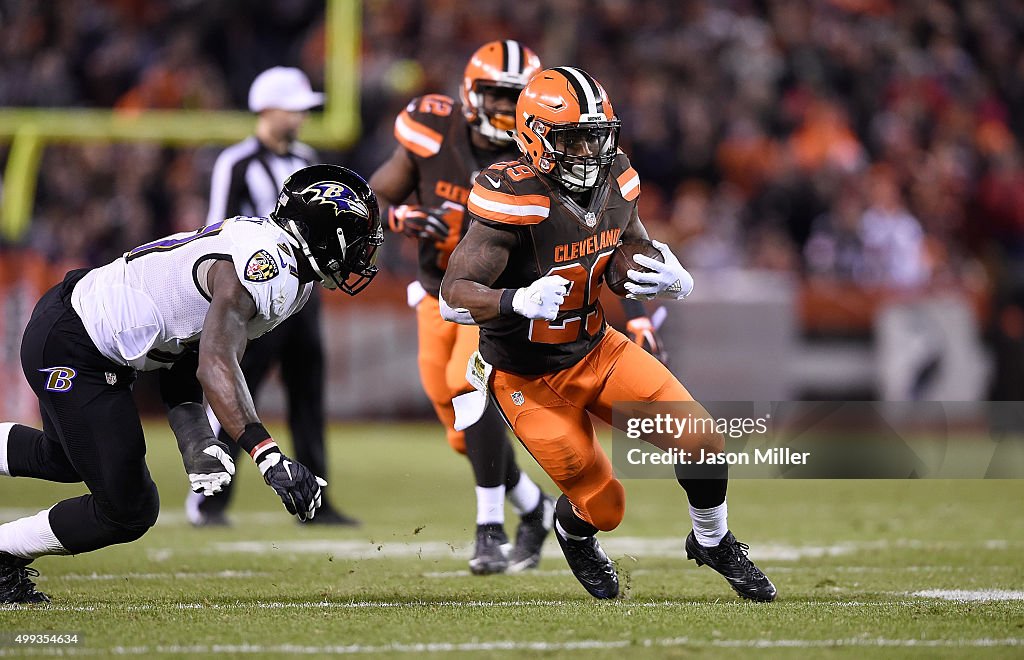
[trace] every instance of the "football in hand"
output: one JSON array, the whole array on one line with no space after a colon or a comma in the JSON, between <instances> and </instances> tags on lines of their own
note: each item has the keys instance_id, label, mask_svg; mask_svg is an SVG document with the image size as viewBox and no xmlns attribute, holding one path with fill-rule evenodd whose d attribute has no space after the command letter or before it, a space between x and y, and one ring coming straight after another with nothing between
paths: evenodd
<instances>
[{"instance_id":1,"label":"football in hand","mask_svg":"<svg viewBox=\"0 0 1024 660\"><path fill-rule=\"evenodd\" d=\"M633 255L642 254L662 262L664 258L660 251L648 240L640 240L619 244L613 252L605 272L605 281L611 291L620 297L624 297L629 293L624 286L628 279L627 272L632 269L642 272L651 270L633 261Z\"/></svg>"}]
</instances>

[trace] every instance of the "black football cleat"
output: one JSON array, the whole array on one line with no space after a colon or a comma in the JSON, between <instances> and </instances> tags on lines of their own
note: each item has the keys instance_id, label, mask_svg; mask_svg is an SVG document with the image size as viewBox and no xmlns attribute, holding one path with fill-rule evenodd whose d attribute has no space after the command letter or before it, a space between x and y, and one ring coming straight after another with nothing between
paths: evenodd
<instances>
[{"instance_id":1,"label":"black football cleat","mask_svg":"<svg viewBox=\"0 0 1024 660\"><path fill-rule=\"evenodd\" d=\"M508 551L509 542L503 527L500 523L477 525L476 540L474 555L469 562L470 571L475 575L484 575L504 573L509 566Z\"/></svg>"},{"instance_id":2,"label":"black football cleat","mask_svg":"<svg viewBox=\"0 0 1024 660\"><path fill-rule=\"evenodd\" d=\"M699 544L691 530L685 541L686 558L695 560L698 566L707 565L723 576L741 597L758 602L769 602L774 600L777 594L775 586L747 556L748 546L737 541L732 532L727 532L717 547L708 548Z\"/></svg>"},{"instance_id":3,"label":"black football cleat","mask_svg":"<svg viewBox=\"0 0 1024 660\"><path fill-rule=\"evenodd\" d=\"M600 599L615 599L619 593L619 585L617 573L613 563L607 556L594 536L581 540L565 539L556 531L555 535L570 568L576 578L593 597Z\"/></svg>"},{"instance_id":4,"label":"black football cleat","mask_svg":"<svg viewBox=\"0 0 1024 660\"><path fill-rule=\"evenodd\" d=\"M38 577L38 571L27 566L32 560L14 556L4 552L0 552L0 604L36 605L50 603L50 599L46 594L36 591L34 582L29 578Z\"/></svg>"},{"instance_id":5,"label":"black football cleat","mask_svg":"<svg viewBox=\"0 0 1024 660\"><path fill-rule=\"evenodd\" d=\"M552 529L555 500L549 496L542 493L540 501L534 511L522 516L517 529L515 544L510 553L507 572L514 573L536 568L540 561L543 543Z\"/></svg>"}]
</instances>

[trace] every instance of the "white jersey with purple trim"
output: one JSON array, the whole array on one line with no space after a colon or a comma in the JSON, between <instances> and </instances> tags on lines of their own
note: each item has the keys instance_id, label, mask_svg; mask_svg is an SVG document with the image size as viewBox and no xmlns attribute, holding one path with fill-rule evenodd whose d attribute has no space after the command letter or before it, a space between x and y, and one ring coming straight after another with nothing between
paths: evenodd
<instances>
[{"instance_id":1,"label":"white jersey with purple trim","mask_svg":"<svg viewBox=\"0 0 1024 660\"><path fill-rule=\"evenodd\" d=\"M77 283L72 295L72 306L81 318L88 334L101 353L114 362L145 371L169 367L189 347L198 342L211 300L207 279L209 268L218 260L232 261L239 280L255 302L257 311L247 325L248 340L261 336L301 309L308 299L313 284L300 284L295 257L286 233L272 221L263 218L235 217L205 227L197 231L176 234L139 246L108 265L92 270Z\"/></svg>"}]
</instances>

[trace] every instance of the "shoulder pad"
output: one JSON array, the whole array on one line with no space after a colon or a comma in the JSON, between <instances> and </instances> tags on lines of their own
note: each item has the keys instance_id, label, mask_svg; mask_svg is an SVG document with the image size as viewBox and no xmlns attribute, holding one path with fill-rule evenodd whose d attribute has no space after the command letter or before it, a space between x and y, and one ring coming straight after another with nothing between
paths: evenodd
<instances>
[{"instance_id":1,"label":"shoulder pad","mask_svg":"<svg viewBox=\"0 0 1024 660\"><path fill-rule=\"evenodd\" d=\"M414 98L397 117L394 126L394 134L399 143L416 156L427 158L435 155L439 152L452 118L461 118L457 103L447 96L435 94Z\"/></svg>"},{"instance_id":2,"label":"shoulder pad","mask_svg":"<svg viewBox=\"0 0 1024 660\"><path fill-rule=\"evenodd\" d=\"M635 169L631 167L628 157L620 150L613 163L610 175L615 179L617 188L621 196L627 201L633 201L639 197L640 193L640 179L638 174Z\"/></svg>"},{"instance_id":3,"label":"shoulder pad","mask_svg":"<svg viewBox=\"0 0 1024 660\"><path fill-rule=\"evenodd\" d=\"M269 320L281 317L301 292L295 270L294 259L290 252L285 233L272 222L240 217L226 223L225 233L231 241L230 254L237 277L255 303L258 317Z\"/></svg>"},{"instance_id":4,"label":"shoulder pad","mask_svg":"<svg viewBox=\"0 0 1024 660\"><path fill-rule=\"evenodd\" d=\"M539 181L535 168L520 161L496 163L480 173L476 179L468 201L468 209L474 216L488 223L519 225L533 225L544 221L550 213L550 199L545 186Z\"/></svg>"}]
</instances>

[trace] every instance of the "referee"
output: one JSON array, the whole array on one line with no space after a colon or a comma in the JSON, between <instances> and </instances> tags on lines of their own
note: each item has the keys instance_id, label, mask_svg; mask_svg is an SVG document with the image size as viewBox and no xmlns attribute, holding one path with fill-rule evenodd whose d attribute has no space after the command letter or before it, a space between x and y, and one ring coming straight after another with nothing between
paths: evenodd
<instances>
[{"instance_id":1,"label":"referee","mask_svg":"<svg viewBox=\"0 0 1024 660\"><path fill-rule=\"evenodd\" d=\"M323 94L313 91L305 74L297 68L273 67L257 76L249 91L248 106L258 117L254 135L225 149L218 157L213 170L207 225L237 215L266 217L274 208L284 180L295 171L318 161L316 151L296 139L310 109L323 104ZM316 474L328 478L325 454L324 357L320 328L320 299L318 290L314 290L304 308L273 331L249 343L240 365L254 401L273 364L278 363L287 398L288 423L293 442L295 458ZM186 514L194 526L222 526L230 524L225 514L233 489L231 485L213 497L191 493L186 502ZM336 510L325 497L322 508L308 524L358 525L358 521ZM220 439L237 452L237 445L221 430Z\"/></svg>"}]
</instances>

